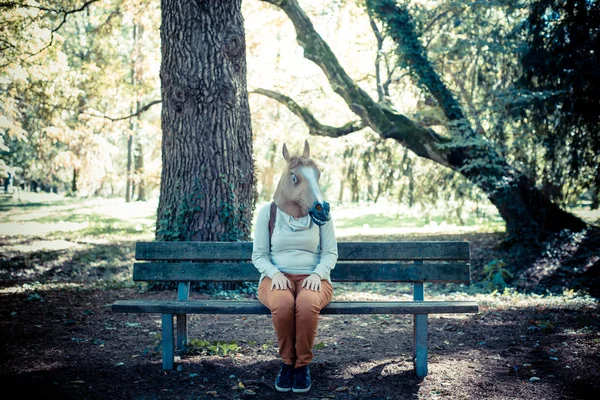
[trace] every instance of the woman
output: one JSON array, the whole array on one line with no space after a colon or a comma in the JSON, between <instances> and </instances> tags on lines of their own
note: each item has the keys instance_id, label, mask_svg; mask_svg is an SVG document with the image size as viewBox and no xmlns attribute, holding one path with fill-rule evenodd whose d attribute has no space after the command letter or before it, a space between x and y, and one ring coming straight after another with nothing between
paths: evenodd
<instances>
[{"instance_id":1,"label":"woman","mask_svg":"<svg viewBox=\"0 0 600 400\"><path fill-rule=\"evenodd\" d=\"M319 170L309 156L308 142L302 156L290 156L284 143L283 154L288 163L276 190L273 203L264 206L259 212L255 227L252 260L261 275L258 291L258 299L271 310L273 323L276 332L282 364L275 381L275 388L281 392L305 393L310 390L312 383L309 366L313 358L312 349L316 335L320 310L331 301L333 292L330 276L338 257L334 226L329 214L329 206L322 198L318 184Z\"/></svg>"}]
</instances>

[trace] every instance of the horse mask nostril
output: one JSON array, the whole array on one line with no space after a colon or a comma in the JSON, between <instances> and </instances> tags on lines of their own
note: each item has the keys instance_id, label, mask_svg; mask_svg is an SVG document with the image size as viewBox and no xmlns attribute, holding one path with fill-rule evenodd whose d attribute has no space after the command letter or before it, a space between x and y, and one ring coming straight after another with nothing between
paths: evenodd
<instances>
[{"instance_id":1,"label":"horse mask nostril","mask_svg":"<svg viewBox=\"0 0 600 400\"><path fill-rule=\"evenodd\" d=\"M316 210L320 212L321 212L323 208L322 207L320 204L317 204L315 207Z\"/></svg>"}]
</instances>

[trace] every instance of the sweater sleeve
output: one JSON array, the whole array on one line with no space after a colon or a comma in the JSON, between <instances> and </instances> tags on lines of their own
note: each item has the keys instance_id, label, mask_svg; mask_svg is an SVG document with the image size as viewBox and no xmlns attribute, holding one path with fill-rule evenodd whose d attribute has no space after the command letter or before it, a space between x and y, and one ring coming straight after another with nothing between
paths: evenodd
<instances>
[{"instance_id":1,"label":"sweater sleeve","mask_svg":"<svg viewBox=\"0 0 600 400\"><path fill-rule=\"evenodd\" d=\"M338 258L337 240L335 234L333 219L331 219L321 227L320 235L321 255L320 261L314 269L314 273L316 273L323 279L330 280L330 271L334 268Z\"/></svg>"},{"instance_id":2,"label":"sweater sleeve","mask_svg":"<svg viewBox=\"0 0 600 400\"><path fill-rule=\"evenodd\" d=\"M260 210L255 224L253 244L252 260L254 265L260 273L272 278L280 270L270 261L270 240L269 236L270 204L267 204Z\"/></svg>"}]
</instances>

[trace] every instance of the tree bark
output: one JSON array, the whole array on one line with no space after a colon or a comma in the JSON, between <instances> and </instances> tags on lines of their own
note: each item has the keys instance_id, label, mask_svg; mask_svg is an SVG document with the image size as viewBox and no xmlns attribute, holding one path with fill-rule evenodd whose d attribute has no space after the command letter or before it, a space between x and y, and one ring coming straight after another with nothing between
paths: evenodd
<instances>
[{"instance_id":1,"label":"tree bark","mask_svg":"<svg viewBox=\"0 0 600 400\"><path fill-rule=\"evenodd\" d=\"M133 181L132 183L133 178L132 169L133 147L133 135L131 132L128 136L127 147L127 155L126 178L126 190L125 199L127 203L131 202L132 196L132 187ZM133 126L133 121L132 124Z\"/></svg>"},{"instance_id":2,"label":"tree bark","mask_svg":"<svg viewBox=\"0 0 600 400\"><path fill-rule=\"evenodd\" d=\"M305 57L319 66L327 77L334 91L344 99L349 107L368 126L383 137L395 140L418 155L457 171L483 190L505 221L508 234L507 242L540 242L550 232L556 232L562 229L581 230L588 225L581 219L561 209L539 190L528 177L508 164L505 158L498 153L485 137L472 129L459 102L446 86L429 61L414 29L408 10L404 7L398 7L394 0L367 0L367 6L370 12L387 26L389 36L398 44L398 49L416 75L418 83L429 90L445 113L453 138L446 137L422 126L392 109L376 102L348 76L327 44L315 30L312 24L296 0L264 0L282 9L294 24L299 45L303 47Z\"/></svg>"},{"instance_id":3,"label":"tree bark","mask_svg":"<svg viewBox=\"0 0 600 400\"><path fill-rule=\"evenodd\" d=\"M78 191L77 185L78 173L77 168L73 168L73 172L71 190L71 195L75 196L77 193L77 189ZM35 186L35 190L33 191L37 191L37 184Z\"/></svg>"},{"instance_id":4,"label":"tree bark","mask_svg":"<svg viewBox=\"0 0 600 400\"><path fill-rule=\"evenodd\" d=\"M161 80L162 114L162 171L156 235L157 240L232 241L249 240L255 196L252 150L252 138L246 81L245 39L240 0L213 1L161 0L162 21L161 30L162 51Z\"/></svg>"},{"instance_id":5,"label":"tree bark","mask_svg":"<svg viewBox=\"0 0 600 400\"><path fill-rule=\"evenodd\" d=\"M134 159L135 169L135 175L137 178L138 186L137 184L138 195L136 201L146 201L147 198L146 193L146 188L144 168L144 160L143 145L138 141L136 148Z\"/></svg>"}]
</instances>

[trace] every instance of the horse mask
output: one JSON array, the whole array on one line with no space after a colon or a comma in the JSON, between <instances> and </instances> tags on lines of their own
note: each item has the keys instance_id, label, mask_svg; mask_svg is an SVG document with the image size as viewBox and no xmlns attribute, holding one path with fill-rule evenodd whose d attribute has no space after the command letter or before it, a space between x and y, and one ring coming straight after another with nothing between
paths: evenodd
<instances>
[{"instance_id":1,"label":"horse mask","mask_svg":"<svg viewBox=\"0 0 600 400\"><path fill-rule=\"evenodd\" d=\"M274 195L274 200L278 208L290 215L296 218L304 217L309 214L312 221L320 227L330 220L330 205L324 200L319 187L320 170L313 160L310 159L310 150L308 141L305 141L304 149L301 156L295 155L291 156L288 151L286 144L283 144L283 156L287 163L281 176Z\"/></svg>"}]
</instances>

